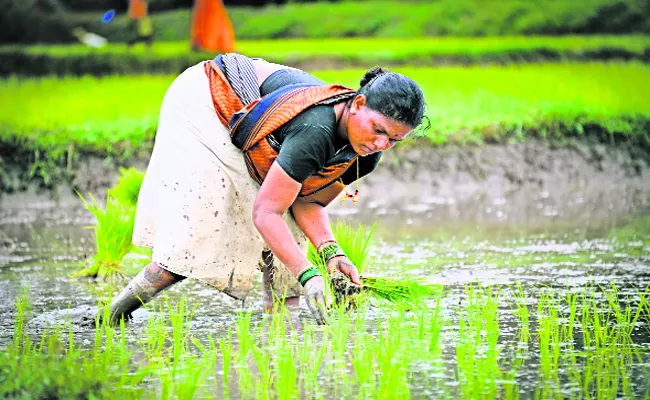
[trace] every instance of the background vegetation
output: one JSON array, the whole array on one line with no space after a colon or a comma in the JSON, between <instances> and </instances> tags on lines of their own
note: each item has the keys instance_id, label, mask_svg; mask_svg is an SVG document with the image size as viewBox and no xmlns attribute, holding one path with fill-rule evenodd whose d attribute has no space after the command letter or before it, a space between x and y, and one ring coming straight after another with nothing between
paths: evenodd
<instances>
[{"instance_id":1,"label":"background vegetation","mask_svg":"<svg viewBox=\"0 0 650 400\"><path fill-rule=\"evenodd\" d=\"M372 0L332 2L291 2L282 6L271 4L261 8L228 6L238 39L238 52L309 70L328 82L339 82L355 88L363 71L378 63L408 75L423 85L432 127L424 136L432 145L500 142L534 137L563 141L570 137L626 145L634 151L650 150L650 97L642 89L650 80L650 3L642 0L587 0L579 2L560 0L457 0L391 2ZM55 175L72 174L71 167L84 155L92 154L122 161L147 155L152 145L161 99L174 76L190 66L215 54L189 51L190 6L180 9L169 9L181 4L174 0L151 3L156 41L150 50L141 45L129 50L123 42L132 35L121 5L113 22L102 24L103 5L114 4L107 0L91 4L84 0L61 1L67 10L52 8L52 0L0 0L2 8L0 41L0 91L0 182L4 188L15 187L3 165L20 165L22 175L53 183ZM101 49L91 49L75 43L69 31L78 25L109 38L109 45ZM51 76L40 79L23 79L27 76Z\"/></svg>"},{"instance_id":2,"label":"background vegetation","mask_svg":"<svg viewBox=\"0 0 650 400\"><path fill-rule=\"evenodd\" d=\"M602 142L628 145L636 150L650 150L650 96L640 88L650 81L650 65L639 63L562 63L477 67L400 68L395 70L413 78L422 85L428 105L427 114L433 127L423 135L429 143L438 145L450 143L461 144L521 140L534 137L563 141L568 137L580 137ZM174 75L145 76L22 79L16 78L0 81L0 125L1 157L10 162L26 163L25 170L33 174L45 174L56 165L65 166L75 161L79 154L93 154L121 159L147 154L151 148L162 98ZM355 88L365 69L315 71L315 75L328 82L337 82Z\"/></svg>"},{"instance_id":3,"label":"background vegetation","mask_svg":"<svg viewBox=\"0 0 650 400\"><path fill-rule=\"evenodd\" d=\"M373 0L369 1L353 1L305 3L290 3L283 6L270 5L262 8L228 6L228 11L239 39L308 38L341 37L412 37L450 35L457 36L600 34L650 33L650 3L644 0L587 0L577 1L555 0L532 1L526 0L466 0L404 1L397 8L394 2ZM74 42L70 28L80 25L113 41L124 42L130 38L131 30L127 28L128 20L122 12L109 25L101 22L102 10L68 13L55 12L44 0L0 0L3 12L0 16L0 43ZM189 37L191 12L189 8L153 13L155 40L171 41L185 40Z\"/></svg>"},{"instance_id":4,"label":"background vegetation","mask_svg":"<svg viewBox=\"0 0 650 400\"><path fill-rule=\"evenodd\" d=\"M637 60L650 64L650 36L640 35L602 36L567 36L445 37L424 37L404 39L390 38L379 40L375 38L243 40L237 42L238 52L246 55L263 58L270 61L311 70L332 67L349 67L356 66L368 68L374 64L389 66L407 65L458 64L464 65L524 63L548 61L559 62L569 60L615 60L622 61ZM42 45L10 45L0 46L0 77L15 74L32 76L55 74L60 76L71 75L142 74L177 73L200 61L213 58L215 54L204 52L190 52L186 41L156 42L150 50L141 45L128 50L123 43L112 43L101 49L93 49L80 44Z\"/></svg>"}]
</instances>

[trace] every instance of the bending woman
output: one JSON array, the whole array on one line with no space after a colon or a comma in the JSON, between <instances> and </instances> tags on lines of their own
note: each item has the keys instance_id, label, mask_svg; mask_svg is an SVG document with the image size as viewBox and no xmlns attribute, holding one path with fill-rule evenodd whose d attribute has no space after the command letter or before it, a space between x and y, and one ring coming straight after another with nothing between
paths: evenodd
<instances>
[{"instance_id":1,"label":"bending woman","mask_svg":"<svg viewBox=\"0 0 650 400\"><path fill-rule=\"evenodd\" d=\"M339 270L360 285L357 268L340 249L331 231L326 206L341 194L344 186L373 171L382 153L407 137L422 121L424 110L423 93L417 84L406 76L376 68L366 72L357 91L338 85L329 85L300 70L234 54L227 54L189 68L174 80L163 99L155 143L139 196L133 242L153 249L152 260L114 300L111 306L112 322L119 321L162 290L187 277L195 278L237 299L245 299L251 287L254 274L259 267L263 274L265 306L272 307L273 298L282 298L287 305L298 304L299 296L306 295L308 307L319 324L326 321L323 278L305 256L308 239L326 260L328 271Z\"/></svg>"}]
</instances>

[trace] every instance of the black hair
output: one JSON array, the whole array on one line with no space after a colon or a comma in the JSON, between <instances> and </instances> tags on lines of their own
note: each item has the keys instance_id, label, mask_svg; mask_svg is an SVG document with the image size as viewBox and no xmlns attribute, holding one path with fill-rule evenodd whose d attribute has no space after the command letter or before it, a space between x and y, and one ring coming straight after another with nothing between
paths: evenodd
<instances>
[{"instance_id":1,"label":"black hair","mask_svg":"<svg viewBox=\"0 0 650 400\"><path fill-rule=\"evenodd\" d=\"M360 82L360 88L357 93L358 95L362 94L367 98L366 106L375 111L380 113L385 116L406 124L415 128L419 126L425 118L424 115L425 105L423 92L417 83L402 74L391 72L387 69L379 67L374 67L365 74Z\"/></svg>"}]
</instances>

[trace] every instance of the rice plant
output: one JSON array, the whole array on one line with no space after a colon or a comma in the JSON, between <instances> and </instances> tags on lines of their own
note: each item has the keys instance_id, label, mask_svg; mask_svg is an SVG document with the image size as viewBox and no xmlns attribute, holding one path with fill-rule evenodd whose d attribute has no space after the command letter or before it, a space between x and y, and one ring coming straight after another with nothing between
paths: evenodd
<instances>
[{"instance_id":1,"label":"rice plant","mask_svg":"<svg viewBox=\"0 0 650 400\"><path fill-rule=\"evenodd\" d=\"M96 338L93 348L85 350L78 346L74 334L75 329L69 320L45 329L40 334L40 338L32 338L25 330L25 324L29 315L30 305L26 290L16 300L17 313L14 324L14 342L0 353L0 398L139 398L144 389L138 386L149 371L146 365L134 365L130 363L133 353L128 347L124 330L117 332L110 325L99 323L96 328L100 333Z\"/></svg>"},{"instance_id":2,"label":"rice plant","mask_svg":"<svg viewBox=\"0 0 650 400\"><path fill-rule=\"evenodd\" d=\"M332 231L339 244L350 260L358 269L362 286L362 292L377 298L389 301L394 303L403 301L413 303L422 298L434 296L438 290L436 286L424 284L422 279L408 276L406 269L396 275L403 275L399 278L393 278L373 276L368 276L363 273L367 271L368 265L367 259L372 236L376 227L376 223L369 228L361 224L355 229L344 221L337 220L333 227ZM357 291L346 276L335 271L328 274L335 294L343 293L346 297L353 296ZM308 250L308 259L326 275L326 265L314 246L310 244ZM337 302L342 300L340 295Z\"/></svg>"},{"instance_id":3,"label":"rice plant","mask_svg":"<svg viewBox=\"0 0 650 400\"><path fill-rule=\"evenodd\" d=\"M121 203L130 206L137 206L138 197L144 176L144 172L131 167L132 168L121 168L119 178L118 176L118 181L115 186L108 190L108 193Z\"/></svg>"},{"instance_id":4,"label":"rice plant","mask_svg":"<svg viewBox=\"0 0 650 400\"><path fill-rule=\"evenodd\" d=\"M96 253L91 259L86 261L86 267L77 272L73 276L84 276L109 280L124 275L120 267L124 256L133 249L132 240L135 216L135 210L134 206L123 204L110 194L107 195L106 204L103 209L92 194L89 195L90 201L86 200L82 195L78 193L86 208L95 216L97 223L89 228L94 230L94 238L96 246Z\"/></svg>"},{"instance_id":5,"label":"rice plant","mask_svg":"<svg viewBox=\"0 0 650 400\"><path fill-rule=\"evenodd\" d=\"M580 307L586 297L588 329L593 330L593 287L587 286L573 297L561 295L552 289L541 293L537 314L539 328L531 338L539 338L539 354L525 354L538 346L510 348L507 335L500 335L504 328L498 304L503 304L503 291L467 285L460 308L445 306L439 292L434 306L410 310L403 304L361 305L357 313L351 315L339 307L328 326L320 327L305 319L303 332L292 329L285 310L280 317L268 321L264 334L248 313L237 313L234 326L215 340L208 336L208 345L203 345L190 331L193 313L184 300L173 306L166 302L167 312L151 315L144 332L140 330L126 330L123 322L117 329L101 321L107 320L109 308L99 306L104 319L98 318L94 338L72 330L70 324L49 329L38 338L31 338L25 329L29 304L24 290L17 300L13 339L0 354L0 397L13 398L32 397L66 398L78 393L90 398L202 398L216 395L211 385L220 385L212 380L220 343L223 363L216 366L216 376L223 374L224 392L217 397L269 399L294 398L501 398L505 399L528 398L634 398L645 390L637 386L639 368L648 352L642 348L590 345L582 351L575 351L564 327L572 314L571 307ZM601 297L598 306L601 321L610 313L613 325L625 320L620 331L626 331L638 312L617 311L616 300L625 301L625 297L612 288L610 297ZM234 375L239 379L239 391L230 395L227 384L231 361L235 361ZM234 348L231 331L247 336L243 350ZM531 366L538 369L536 385L531 386L526 375ZM642 299L630 299L633 310L647 303ZM133 341L131 335L143 335L142 340ZM579 308L574 314L579 318L584 313ZM422 387L433 391L421 393Z\"/></svg>"},{"instance_id":6,"label":"rice plant","mask_svg":"<svg viewBox=\"0 0 650 400\"><path fill-rule=\"evenodd\" d=\"M647 144L648 138L643 124L650 116L649 98L641 88L650 78L650 66L640 63L549 63L512 66L418 68L401 67L393 70L409 76L421 85L428 105L427 114L435 128L426 135L434 144L478 142L510 137L579 135L584 136L596 135L598 131L623 134L620 140ZM29 148L31 154L38 150L45 159L67 154L71 148L79 152L91 152L125 158L142 151L149 152L156 128L161 101L174 76L127 76L25 79L10 78L0 82L0 140ZM356 87L365 69L315 70L314 75L325 81ZM603 129L584 129L594 124Z\"/></svg>"}]
</instances>

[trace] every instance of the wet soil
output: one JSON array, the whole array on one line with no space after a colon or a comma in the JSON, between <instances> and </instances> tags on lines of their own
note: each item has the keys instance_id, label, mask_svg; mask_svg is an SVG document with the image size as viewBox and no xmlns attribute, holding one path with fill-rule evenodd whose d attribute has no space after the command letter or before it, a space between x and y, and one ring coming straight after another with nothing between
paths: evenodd
<instances>
[{"instance_id":1,"label":"wet soil","mask_svg":"<svg viewBox=\"0 0 650 400\"><path fill-rule=\"evenodd\" d=\"M358 203L336 201L328 208L333 216L355 215L362 222L380 221L387 229L406 226L409 230L426 229L432 225L447 229L472 225L547 229L561 221L570 221L575 226L597 229L599 221L624 218L650 205L650 158L645 154L635 155L627 148L579 141L559 146L549 142L530 140L522 143L494 144L460 147L452 146L434 147L423 141L407 147L396 148L386 153L377 170L359 182L360 199ZM69 172L67 180L44 189L37 183L25 181L13 186L25 189L3 194L0 200L0 224L41 220L75 220L86 215L73 189L100 196L115 182L121 164L95 156L81 158ZM128 161L126 166L146 167L148 158L140 158ZM4 165L14 178L20 175L19 165Z\"/></svg>"},{"instance_id":2,"label":"wet soil","mask_svg":"<svg viewBox=\"0 0 650 400\"><path fill-rule=\"evenodd\" d=\"M650 241L642 240L583 239L584 232L570 232L566 235L523 235L504 240L495 238L488 231L483 238L449 239L433 239L429 236L394 241L378 236L370 247L368 272L395 277L399 274L425 277L427 283L444 285L443 307L448 324L442 345L443 357L449 365L440 373L419 365L412 365L414 373L410 386L418 398L442 397L447 390L454 394L458 383L455 366L456 353L455 340L450 333L458 327L456 309L467 305L466 285L478 283L483 286L492 286L499 294L499 340L503 360L509 361L509 351L519 347L517 336L519 325L515 308L509 299L516 283L522 284L532 313L542 292L552 290L561 297L587 286L607 288L610 283L615 284L624 303L636 298L638 291L650 284ZM67 317L72 320L76 343L83 348L91 348L96 330L81 324L92 314L99 299L107 300L109 293L116 293L120 288L69 277L93 250L90 232L81 225L64 223L52 224L3 224L15 247L10 254L0 255L0 294L6 301L0 303L0 348L11 343L16 310L12 300L17 298L22 288L28 288L32 309L26 331L37 339L44 329L59 323ZM238 311L253 311L252 323L256 326L263 320L261 278L258 274L251 297L243 304L193 280L187 280L175 285L165 293L174 304L183 296L192 306L194 317L191 323L192 336L202 341L210 337L223 337L238 319ZM628 380L631 393L641 398L648 393L648 383L650 338L645 316L632 338L640 353L634 361L603 372L620 374ZM541 364L534 343L523 355L523 365L516 378L523 398L534 398L536 390L541 384L539 374ZM134 320L126 326L126 335L130 347L137 348L145 335L147 323L166 302L162 295L152 301L147 310L141 309L134 314ZM371 308L365 316L369 334L375 334L384 315L379 309ZM312 319L303 302L294 327ZM206 398L221 398L213 387L218 385L213 381L206 389ZM145 260L131 256L129 262L144 264ZM568 385L561 390L580 390L579 386ZM351 338L347 349L353 348L355 341ZM579 346L580 335L579 331L576 335ZM531 325L531 332L535 332L535 325Z\"/></svg>"},{"instance_id":3,"label":"wet soil","mask_svg":"<svg viewBox=\"0 0 650 400\"><path fill-rule=\"evenodd\" d=\"M353 223L381 221L370 248L368 274L393 277L406 276L425 278L425 282L444 287L443 308L450 328L446 328L441 349L446 365L440 373L415 364L409 385L416 398L453 397L459 389L456 367L455 329L459 324L459 310L469 302L465 289L470 283L493 287L499 294L499 349L503 349L502 362L512 363L508 349L517 349L519 322L510 298L515 283L522 285L531 312L544 292L550 290L560 296L586 288L616 286L622 302L637 298L638 290L650 286L650 243L648 237L650 183L647 160L634 158L625 149L588 144L559 147L539 142L474 147L433 149L424 147L401 149L387 155L379 169L360 184L361 202L333 203L331 213ZM32 184L25 191L4 195L0 204L0 297L0 350L12 342L16 307L14 301L26 287L32 308L25 331L36 339L46 329L68 318L72 323L76 342L82 348L92 348L95 330L86 323L94 315L98 301L109 301L126 283L109 284L70 277L94 252L93 232L83 227L94 223L92 215L84 209L69 184L61 184L50 190L40 190ZM137 349L153 316L165 316L166 297L173 303L184 297L193 308L192 337L202 341L226 336L243 310L253 312L252 325L263 324L261 274L257 275L251 295L242 303L193 280L181 281L134 314L125 331L129 346ZM631 337L640 354L619 366L595 371L596 376L611 374L625 378L632 396L642 398L648 394L650 339L647 315ZM97 158L84 160L74 174L74 184L83 192L103 193L114 182L119 166ZM537 388L542 387L540 352L533 342L523 356L521 371L516 376L522 398L537 398ZM146 255L130 253L124 264L125 271L132 276L149 261ZM376 335L384 316L378 308L370 308L366 317L369 335ZM624 238L617 229L629 220L645 228L639 237ZM562 386L562 397L580 397L580 386L573 383ZM303 301L293 326L312 320ZM222 398L215 380L205 387L206 398ZM571 366L561 360L560 372ZM352 337L348 342L348 351L355 345ZM142 168L147 160L136 160ZM322 377L324 389L330 383ZM581 332L575 338L578 346Z\"/></svg>"}]
</instances>

